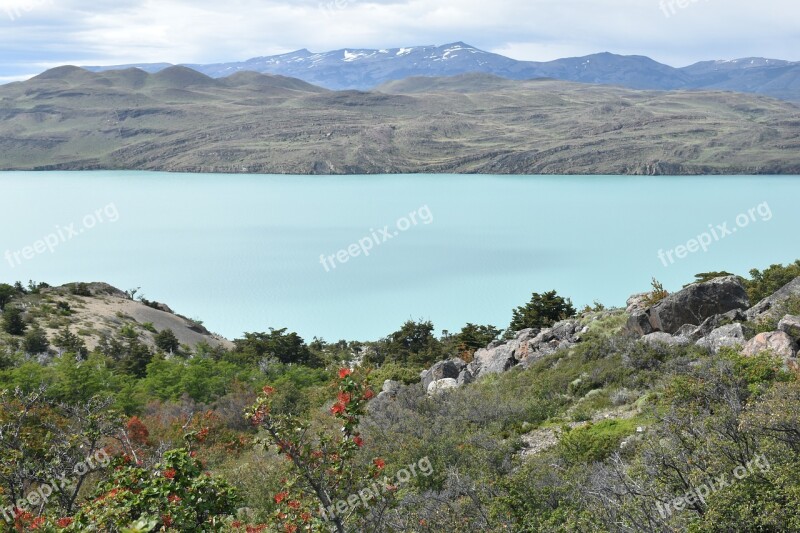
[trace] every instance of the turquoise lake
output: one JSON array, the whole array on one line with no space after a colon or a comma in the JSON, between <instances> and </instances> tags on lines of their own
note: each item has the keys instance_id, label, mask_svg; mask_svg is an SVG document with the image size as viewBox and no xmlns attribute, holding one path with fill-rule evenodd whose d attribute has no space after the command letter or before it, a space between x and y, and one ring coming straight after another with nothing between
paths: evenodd
<instances>
[{"instance_id":1,"label":"turquoise lake","mask_svg":"<svg viewBox=\"0 0 800 533\"><path fill-rule=\"evenodd\" d=\"M653 276L672 291L691 281L695 273L723 269L746 276L749 269L800 259L800 178L793 176L707 177L525 176L424 175L331 177L182 174L134 172L0 172L0 282L43 280L53 285L76 281L104 281L123 289L139 287L146 298L167 303L178 313L203 320L207 328L234 339L244 332L286 327L310 338L372 340L393 332L407 319L431 319L440 330L457 330L467 322L508 326L513 308L528 301L532 293L555 289L581 307L596 300L608 306L623 306L628 295L647 290Z\"/></svg>"}]
</instances>

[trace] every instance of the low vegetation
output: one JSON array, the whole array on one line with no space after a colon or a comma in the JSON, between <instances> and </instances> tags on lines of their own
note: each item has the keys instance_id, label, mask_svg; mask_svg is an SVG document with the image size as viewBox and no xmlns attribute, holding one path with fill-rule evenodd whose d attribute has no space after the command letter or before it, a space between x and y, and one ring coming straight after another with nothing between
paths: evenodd
<instances>
[{"instance_id":1,"label":"low vegetation","mask_svg":"<svg viewBox=\"0 0 800 533\"><path fill-rule=\"evenodd\" d=\"M470 359L476 350L502 337L504 332L490 325L467 324L460 332L436 335L430 321L409 321L382 340L366 343L303 338L283 328L246 334L230 348L176 345L174 331L159 331L155 348L140 341L141 330L124 324L96 348L88 349L68 323L55 334L45 334L47 286L35 293L19 284L0 286L4 325L0 344L0 530L148 532L153 531L297 532L304 531L490 531L616 531L775 532L800 530L800 373L768 352L747 358L729 347L715 355L696 346L649 345L625 333L626 313L598 306L578 314L569 300L553 292L538 294L512 312L512 328L545 326L574 314L585 326L580 343L517 368L438 395L425 394L418 372L449 356ZM746 286L754 297L773 291L799 268L797 263L753 272ZM381 393L385 379L400 382L392 393Z\"/></svg>"}]
</instances>

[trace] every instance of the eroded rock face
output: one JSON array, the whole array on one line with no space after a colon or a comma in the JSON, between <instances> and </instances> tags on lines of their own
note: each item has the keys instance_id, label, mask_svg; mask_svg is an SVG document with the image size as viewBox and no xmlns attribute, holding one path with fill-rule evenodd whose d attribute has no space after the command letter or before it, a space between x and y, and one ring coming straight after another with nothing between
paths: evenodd
<instances>
[{"instance_id":1,"label":"eroded rock face","mask_svg":"<svg viewBox=\"0 0 800 533\"><path fill-rule=\"evenodd\" d=\"M709 335L698 340L696 344L709 350L716 353L723 347L732 347L745 344L746 341L744 331L741 324L737 323L723 326L713 330Z\"/></svg>"},{"instance_id":2,"label":"eroded rock face","mask_svg":"<svg viewBox=\"0 0 800 533\"><path fill-rule=\"evenodd\" d=\"M742 354L746 356L753 356L766 351L770 352L779 357L785 360L793 359L797 354L797 343L786 333L781 331L758 334L743 346Z\"/></svg>"},{"instance_id":3,"label":"eroded rock face","mask_svg":"<svg viewBox=\"0 0 800 533\"><path fill-rule=\"evenodd\" d=\"M746 311L748 320L756 320L759 318L776 314L779 316L786 313L780 309L788 300L794 297L800 298L800 277L797 277L772 295L762 300Z\"/></svg>"},{"instance_id":4,"label":"eroded rock face","mask_svg":"<svg viewBox=\"0 0 800 533\"><path fill-rule=\"evenodd\" d=\"M747 309L750 305L745 288L740 279L734 276L713 279L704 283L693 284L678 292L670 295L648 310L651 325L654 331L661 331L674 334L685 324L700 325L708 318L731 311Z\"/></svg>"}]
</instances>

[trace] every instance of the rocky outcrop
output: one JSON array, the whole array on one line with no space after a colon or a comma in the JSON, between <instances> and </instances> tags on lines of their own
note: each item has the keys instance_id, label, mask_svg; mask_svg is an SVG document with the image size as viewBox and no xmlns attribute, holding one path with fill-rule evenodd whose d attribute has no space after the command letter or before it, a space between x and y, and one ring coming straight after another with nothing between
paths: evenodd
<instances>
[{"instance_id":1,"label":"rocky outcrop","mask_svg":"<svg viewBox=\"0 0 800 533\"><path fill-rule=\"evenodd\" d=\"M745 288L740 279L734 276L713 279L704 283L693 284L678 292L670 295L649 309L650 323L654 330L674 334L684 325L689 324L698 326L710 317L730 311L748 309L749 303Z\"/></svg>"},{"instance_id":2,"label":"rocky outcrop","mask_svg":"<svg viewBox=\"0 0 800 533\"><path fill-rule=\"evenodd\" d=\"M676 335L684 336L694 342L710 334L713 330L725 325L746 321L746 317L742 310L736 309L723 314L718 314L708 318L698 326L687 324L681 327L676 333Z\"/></svg>"},{"instance_id":3,"label":"rocky outcrop","mask_svg":"<svg viewBox=\"0 0 800 533\"><path fill-rule=\"evenodd\" d=\"M797 343L786 333L782 331L761 333L756 336L745 344L742 350L742 354L746 356L753 356L765 351L770 352L779 357L785 360L793 359L797 354Z\"/></svg>"},{"instance_id":4,"label":"rocky outcrop","mask_svg":"<svg viewBox=\"0 0 800 533\"><path fill-rule=\"evenodd\" d=\"M426 391L431 383L444 379L450 379L457 380L463 371L466 369L467 365L464 361L458 358L438 362L429 369L421 372L421 382Z\"/></svg>"},{"instance_id":5,"label":"rocky outcrop","mask_svg":"<svg viewBox=\"0 0 800 533\"><path fill-rule=\"evenodd\" d=\"M788 301L793 298L800 298L800 277L797 277L772 295L762 300L756 304L746 312L748 320L756 320L763 317L778 315L774 317L776 318L786 313L783 308Z\"/></svg>"},{"instance_id":6,"label":"rocky outcrop","mask_svg":"<svg viewBox=\"0 0 800 533\"><path fill-rule=\"evenodd\" d=\"M706 321L718 315L725 315L730 312L734 313L743 311L749 307L746 291L740 279L734 275L714 279L707 282L692 284L680 291L670 295L651 307L642 310L641 304L628 306L632 309L628 324L628 330L640 336L647 335L654 332L662 332L672 334L680 333L685 336L698 338L704 335L695 332L691 335L687 335L687 327L699 327ZM708 333L715 327L713 321L705 326ZM639 294L630 299L637 303Z\"/></svg>"},{"instance_id":7,"label":"rocky outcrop","mask_svg":"<svg viewBox=\"0 0 800 533\"><path fill-rule=\"evenodd\" d=\"M420 375L423 387L428 390L432 383L446 379L454 379L456 386L466 385L485 375L505 372L518 365L526 368L536 361L559 350L567 349L580 342L581 336L589 329L583 327L579 319L570 319L556 323L550 328L542 329L527 329L519 331L513 339L506 341L494 341L486 347L476 351L472 362L468 364L460 359L452 359L434 364L430 369L423 371Z\"/></svg>"},{"instance_id":8,"label":"rocky outcrop","mask_svg":"<svg viewBox=\"0 0 800 533\"><path fill-rule=\"evenodd\" d=\"M697 341L696 345L717 353L723 347L734 347L738 345L742 345L746 342L744 330L741 324L737 323L727 325L717 328L712 331L705 337Z\"/></svg>"}]
</instances>

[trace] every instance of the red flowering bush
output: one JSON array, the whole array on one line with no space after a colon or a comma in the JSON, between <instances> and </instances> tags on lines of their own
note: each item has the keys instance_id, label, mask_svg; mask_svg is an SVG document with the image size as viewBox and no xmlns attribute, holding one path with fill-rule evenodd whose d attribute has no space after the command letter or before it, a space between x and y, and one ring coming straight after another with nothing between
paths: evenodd
<instances>
[{"instance_id":1,"label":"red flowering bush","mask_svg":"<svg viewBox=\"0 0 800 533\"><path fill-rule=\"evenodd\" d=\"M85 531L90 530L117 531L139 521L151 528L146 531L224 531L226 522L236 513L238 499L233 489L224 481L204 472L201 463L192 457L187 450L172 450L165 453L163 462L151 470L133 464L128 458L119 458L112 464L114 468L111 477L98 485L93 498L85 503L74 517L60 519L56 525L67 531Z\"/></svg>"},{"instance_id":2,"label":"red flowering bush","mask_svg":"<svg viewBox=\"0 0 800 533\"><path fill-rule=\"evenodd\" d=\"M292 463L294 475L282 481L285 488L273 497L277 507L271 526L278 531L328 531L332 525L339 532L345 532L344 518L327 511L340 501L347 499L351 492L372 482L385 464L379 458L367 469L354 469L354 458L365 442L358 431L360 417L365 414L367 402L375 396L365 380L357 379L353 372L345 368L338 372L338 392L335 401L329 410L340 427L335 433L323 429L312 435L309 422L292 415L273 413L272 404L275 389L267 386L247 415L253 424L264 431L265 437L257 440L262 446L275 448Z\"/></svg>"}]
</instances>

